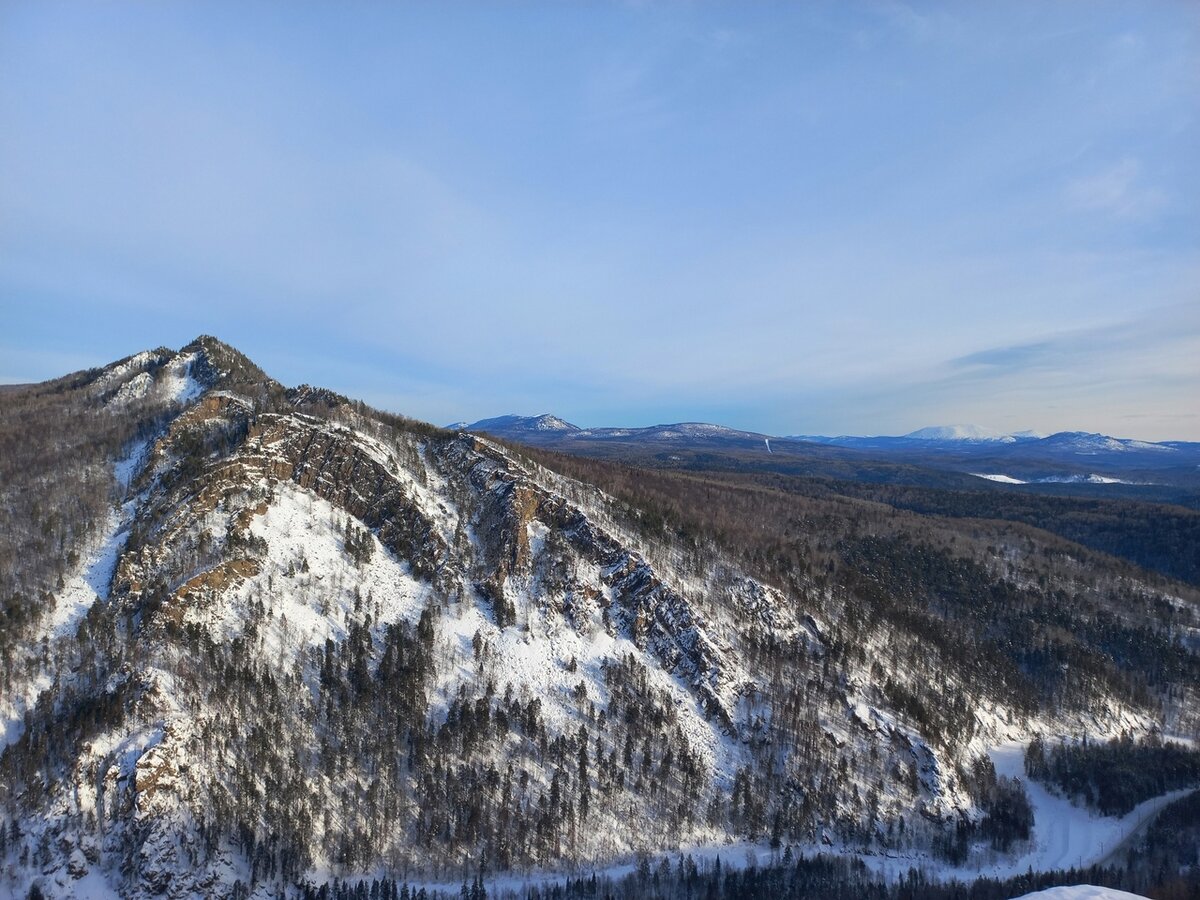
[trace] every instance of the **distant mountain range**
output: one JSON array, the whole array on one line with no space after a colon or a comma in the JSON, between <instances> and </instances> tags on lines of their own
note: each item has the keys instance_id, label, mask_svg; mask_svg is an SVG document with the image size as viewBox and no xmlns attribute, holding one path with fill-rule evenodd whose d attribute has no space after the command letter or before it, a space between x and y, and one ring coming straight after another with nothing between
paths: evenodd
<instances>
[{"instance_id":1,"label":"distant mountain range","mask_svg":"<svg viewBox=\"0 0 1200 900\"><path fill-rule=\"evenodd\" d=\"M1043 435L1035 435L1025 432L1020 438L1015 434L1003 434L972 426L952 425L948 426L931 426L903 435L896 436L820 435L789 435L790 439L837 446L872 447L887 445L912 445L926 448L945 444L956 448L969 445L991 445L1041 439Z\"/></svg>"},{"instance_id":2,"label":"distant mountain range","mask_svg":"<svg viewBox=\"0 0 1200 900\"><path fill-rule=\"evenodd\" d=\"M688 422L655 425L642 427L616 427L582 428L551 414L542 414L535 416L506 415L482 420L472 423L456 423L447 427L451 430L484 433L521 443L542 444L611 442L632 443L663 443L693 446L716 443L724 445L733 444L763 447L766 440L789 440L708 423Z\"/></svg>"},{"instance_id":3,"label":"distant mountain range","mask_svg":"<svg viewBox=\"0 0 1200 900\"><path fill-rule=\"evenodd\" d=\"M941 448L959 451L973 449L986 452L994 451L998 445L1015 445L1032 446L1089 456L1103 453L1154 452L1168 452L1189 449L1200 450L1200 444L1184 442L1155 443L1080 431L1065 431L1047 435L1033 431L1002 433L971 425L928 426L903 436L846 436L794 435L790 439L840 446L868 449L906 447L916 447L923 450Z\"/></svg>"},{"instance_id":4,"label":"distant mountain range","mask_svg":"<svg viewBox=\"0 0 1200 900\"><path fill-rule=\"evenodd\" d=\"M838 474L828 464L871 460L971 476L992 484L1085 485L1181 485L1200 488L1200 443L1176 441L1155 443L1088 432L1067 431L1046 435L1035 431L999 432L973 425L930 426L901 436L769 435L705 423L688 422L639 427L582 428L557 416L546 414L534 416L509 415L449 426L453 430L485 433L515 442L586 455L623 456L644 462L646 453L659 454L661 462L688 461L683 457L661 456L671 452L735 453L743 463L748 452L773 459L772 467L794 471L798 457L812 462L811 474Z\"/></svg>"}]
</instances>

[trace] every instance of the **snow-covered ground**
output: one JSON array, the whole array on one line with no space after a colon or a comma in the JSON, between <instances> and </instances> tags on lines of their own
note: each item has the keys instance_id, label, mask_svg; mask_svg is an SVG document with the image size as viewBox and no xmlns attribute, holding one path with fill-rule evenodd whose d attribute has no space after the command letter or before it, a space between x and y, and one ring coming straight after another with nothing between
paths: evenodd
<instances>
[{"instance_id":1,"label":"snow-covered ground","mask_svg":"<svg viewBox=\"0 0 1200 900\"><path fill-rule=\"evenodd\" d=\"M663 859L668 859L674 864L678 859L690 857L701 871L707 869L719 862L723 870L741 870L780 862L782 851L749 842L683 846L677 851L647 855L653 867ZM563 883L567 878L586 878L594 874L599 878L621 879L633 874L638 868L637 858L628 858L614 863L597 866L581 866L574 870L555 869L551 870L536 869L525 872L510 872L484 878L485 884L490 893L519 893L528 888L543 888ZM423 888L453 896L459 893L463 879L451 880L423 880L418 878L406 881L413 891ZM311 884L318 885L332 880L332 874L326 871L311 872L308 879ZM364 880L387 875L383 870L361 876Z\"/></svg>"},{"instance_id":2,"label":"snow-covered ground","mask_svg":"<svg viewBox=\"0 0 1200 900\"><path fill-rule=\"evenodd\" d=\"M1146 801L1122 818L1102 817L1056 796L1023 777L1024 744L1013 741L989 750L998 774L1022 779L1035 810L1035 835L1026 851L993 860L984 865L953 867L926 854L864 854L852 848L835 845L792 845L793 852L811 856L820 853L860 857L872 870L890 881L904 877L914 867L933 879L971 881L982 876L1005 879L1033 872L1057 870L1096 864L1148 818L1190 791L1177 791ZM673 861L690 856L702 870L718 861L725 870L779 864L782 852L765 844L738 842L683 845L673 851L649 855L653 866L665 857ZM519 891L530 886L544 887L562 882L568 877L598 876L619 879L634 873L638 861L631 857L569 871L560 869L501 874L485 880L490 891ZM1039 900L1145 900L1138 895L1093 885L1054 888L1025 896ZM462 883L458 881L416 881L411 886L455 894ZM324 873L314 873L317 884L328 876Z\"/></svg>"},{"instance_id":3,"label":"snow-covered ground","mask_svg":"<svg viewBox=\"0 0 1200 900\"><path fill-rule=\"evenodd\" d=\"M863 855L863 860L873 869L889 877L899 877L913 867L923 869L937 877L967 881L983 876L1001 879L1018 876L1031 870L1036 872L1085 867L1101 862L1143 823L1169 804L1191 792L1191 788L1176 791L1147 800L1122 817L1106 817L1052 793L1039 783L1026 778L1024 771L1024 743L1013 741L988 749L998 775L1021 779L1034 811L1033 837L1023 851L1007 855L992 854L963 866L949 866L926 854Z\"/></svg>"},{"instance_id":4,"label":"snow-covered ground","mask_svg":"<svg viewBox=\"0 0 1200 900\"><path fill-rule=\"evenodd\" d=\"M1147 800L1122 817L1105 817L1051 793L1041 784L1026 778L1024 772L1024 745L1012 742L993 749L990 753L998 775L1021 778L1035 813L1033 845L1029 851L1014 861L987 872L1016 875L1029 869L1042 870L1087 866L1100 861L1146 819L1155 815L1165 806L1189 793L1191 789L1184 789Z\"/></svg>"},{"instance_id":5,"label":"snow-covered ground","mask_svg":"<svg viewBox=\"0 0 1200 900\"><path fill-rule=\"evenodd\" d=\"M1005 474L993 473L969 473L973 476L999 483L1010 484L1087 484L1097 485L1118 484L1146 484L1146 482L1135 482L1097 474L1079 475L1080 474L1041 477L1033 479L1019 479Z\"/></svg>"},{"instance_id":6,"label":"snow-covered ground","mask_svg":"<svg viewBox=\"0 0 1200 900\"><path fill-rule=\"evenodd\" d=\"M1077 885L1073 886L1060 886L1024 895L1016 900L1146 900L1143 896L1110 888L1087 885Z\"/></svg>"},{"instance_id":7,"label":"snow-covered ground","mask_svg":"<svg viewBox=\"0 0 1200 900\"><path fill-rule=\"evenodd\" d=\"M187 405L204 393L205 387L191 375L192 367L200 354L194 353L176 357L153 374L144 368L162 361L161 356L151 353L142 353L115 367L96 383L103 389L108 389L120 383L120 386L108 402L111 408L116 410L156 393L165 400ZM143 370L121 383L131 373L139 369Z\"/></svg>"},{"instance_id":8,"label":"snow-covered ground","mask_svg":"<svg viewBox=\"0 0 1200 900\"><path fill-rule=\"evenodd\" d=\"M168 365L160 378L160 387L168 398L182 405L186 405L201 395L205 389L191 374L191 369L199 354L193 353L177 358Z\"/></svg>"},{"instance_id":9,"label":"snow-covered ground","mask_svg":"<svg viewBox=\"0 0 1200 900\"><path fill-rule=\"evenodd\" d=\"M344 547L344 523L347 516L319 497L288 482L274 484L274 498L263 515L253 517L250 532L266 542L267 552L260 561L260 571L237 586L227 600L214 609L192 607L187 618L216 625L218 632L232 637L242 632L246 618L246 605L253 597L264 597L273 611L273 627L267 631L268 649L277 654L297 643L303 646L321 646L328 637L340 641L346 637L345 624L357 601L372 615L377 632L389 623L404 620L414 623L428 603L431 587L411 576L408 564L400 561L372 535L374 547L370 560L358 567L347 557Z\"/></svg>"}]
</instances>

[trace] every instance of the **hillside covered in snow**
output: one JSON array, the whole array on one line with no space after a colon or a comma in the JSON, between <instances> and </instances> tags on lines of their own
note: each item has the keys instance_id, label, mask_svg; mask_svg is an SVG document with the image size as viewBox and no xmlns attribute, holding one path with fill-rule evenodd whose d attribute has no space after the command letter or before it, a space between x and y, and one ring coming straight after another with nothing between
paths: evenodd
<instances>
[{"instance_id":1,"label":"hillside covered in snow","mask_svg":"<svg viewBox=\"0 0 1200 900\"><path fill-rule=\"evenodd\" d=\"M287 891L360 876L451 883L473 875L611 865L648 853L739 845L825 848L849 857L937 859L966 870L1030 852L1021 779L987 754L1009 741L1155 731L1194 737L1200 724L1200 607L1195 589L1023 524L942 517L849 497L800 497L784 490L543 453L390 415L316 387L283 388L232 348L205 336L179 351L159 350L0 396L3 753L0 757L0 890L67 896L91 884L132 897ZM691 424L662 430L653 440L714 436ZM570 423L543 416L528 429L573 434Z\"/></svg>"}]
</instances>

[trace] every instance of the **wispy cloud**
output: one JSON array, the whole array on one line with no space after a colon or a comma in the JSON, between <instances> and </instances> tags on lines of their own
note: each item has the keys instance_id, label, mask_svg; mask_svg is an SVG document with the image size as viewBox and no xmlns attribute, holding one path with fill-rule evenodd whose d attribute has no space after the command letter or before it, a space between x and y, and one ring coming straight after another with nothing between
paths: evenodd
<instances>
[{"instance_id":1,"label":"wispy cloud","mask_svg":"<svg viewBox=\"0 0 1200 900\"><path fill-rule=\"evenodd\" d=\"M1066 186L1066 197L1073 208L1086 212L1105 214L1119 218L1137 218L1150 217L1164 209L1167 203L1167 196L1161 189L1147 183L1143 176L1141 163L1135 158L1125 158L1105 168L1072 180Z\"/></svg>"},{"instance_id":2,"label":"wispy cloud","mask_svg":"<svg viewBox=\"0 0 1200 900\"><path fill-rule=\"evenodd\" d=\"M1143 311L1113 324L1048 333L1033 341L990 347L951 359L923 375L902 376L876 394L873 401L887 421L889 404L902 411L903 419L892 418L900 430L919 421L968 421L1000 429L1033 428L1046 431L1074 429L1099 430L1126 436L1131 423L1137 423L1138 436L1157 440L1194 435L1200 380L1194 361L1200 357L1200 311L1191 303Z\"/></svg>"},{"instance_id":3,"label":"wispy cloud","mask_svg":"<svg viewBox=\"0 0 1200 900\"><path fill-rule=\"evenodd\" d=\"M961 32L961 25L955 17L945 12L928 8L919 11L914 5L898 0L879 0L871 4L871 8L890 25L917 42L927 42L957 35Z\"/></svg>"},{"instance_id":4,"label":"wispy cloud","mask_svg":"<svg viewBox=\"0 0 1200 900\"><path fill-rule=\"evenodd\" d=\"M1054 356L1055 346L1052 341L1042 341L1037 343L993 348L979 351L951 360L950 365L955 368L982 369L995 373L1003 371L1026 370L1045 363Z\"/></svg>"},{"instance_id":5,"label":"wispy cloud","mask_svg":"<svg viewBox=\"0 0 1200 900\"><path fill-rule=\"evenodd\" d=\"M989 379L998 379L1053 369L1072 373L1082 381L1102 379L1117 371L1150 378L1170 372L1184 372L1180 364L1189 360L1191 351L1200 340L1200 311L1193 303L1176 305L1148 310L1113 323L1052 333L1032 342L987 348L948 361L947 370L954 377L965 375ZM1194 372L1196 380L1200 383L1200 372Z\"/></svg>"}]
</instances>

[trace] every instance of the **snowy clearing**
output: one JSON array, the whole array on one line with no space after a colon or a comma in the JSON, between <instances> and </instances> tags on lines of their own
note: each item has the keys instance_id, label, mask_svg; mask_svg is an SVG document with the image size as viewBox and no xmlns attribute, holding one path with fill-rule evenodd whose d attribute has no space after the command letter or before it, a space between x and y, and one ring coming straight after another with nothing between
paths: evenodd
<instances>
[{"instance_id":1,"label":"snowy clearing","mask_svg":"<svg viewBox=\"0 0 1200 900\"><path fill-rule=\"evenodd\" d=\"M1130 835L1169 804L1189 794L1195 788L1186 788L1147 800L1122 817L1105 817L1049 792L1042 785L1027 778L1024 772L1024 743L1011 741L989 749L988 753L994 763L997 775L1021 779L1034 811L1034 829L1030 843L1014 853L1003 855L990 851L961 866L953 866L924 852L875 854L856 852L853 848L799 847L802 852L838 852L848 855L857 855L873 870L890 880L902 877L913 867L936 879L970 881L983 876L999 879L1012 878L1026 873L1085 867L1100 863Z\"/></svg>"},{"instance_id":2,"label":"snowy clearing","mask_svg":"<svg viewBox=\"0 0 1200 900\"><path fill-rule=\"evenodd\" d=\"M990 753L998 775L1020 778L1025 786L1035 814L1033 848L1013 862L987 871L1019 874L1032 867L1034 871L1086 866L1100 861L1147 818L1157 814L1166 805L1190 793L1190 789L1179 790L1145 801L1123 817L1105 817L1051 793L1043 785L1024 776L1024 745L1014 742L993 749Z\"/></svg>"}]
</instances>

